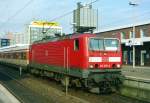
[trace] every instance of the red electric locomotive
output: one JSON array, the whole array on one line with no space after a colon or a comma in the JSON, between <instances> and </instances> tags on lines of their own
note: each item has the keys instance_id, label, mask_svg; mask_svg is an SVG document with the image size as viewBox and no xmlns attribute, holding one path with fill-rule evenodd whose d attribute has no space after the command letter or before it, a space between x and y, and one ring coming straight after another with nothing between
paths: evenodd
<instances>
[{"instance_id":1,"label":"red electric locomotive","mask_svg":"<svg viewBox=\"0 0 150 103\"><path fill-rule=\"evenodd\" d=\"M71 86L72 85L79 87L83 87L87 88L92 91L94 90L98 90L98 92L105 92L109 90L113 87L117 87L120 83L121 72L122 58L120 42L120 40L116 38L102 38L98 37L94 34L79 34L81 35L73 34L75 35L70 35L62 37L58 37L46 39L36 42L30 47L29 60L29 65L31 72L37 73L42 75L47 76L63 81L66 74L69 78L69 82Z\"/></svg>"}]
</instances>

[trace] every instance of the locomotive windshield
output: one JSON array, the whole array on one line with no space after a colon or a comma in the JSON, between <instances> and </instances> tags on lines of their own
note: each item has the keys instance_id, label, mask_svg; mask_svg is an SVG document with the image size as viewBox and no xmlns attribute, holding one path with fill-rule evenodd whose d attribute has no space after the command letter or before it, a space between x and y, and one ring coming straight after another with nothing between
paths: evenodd
<instances>
[{"instance_id":1,"label":"locomotive windshield","mask_svg":"<svg viewBox=\"0 0 150 103\"><path fill-rule=\"evenodd\" d=\"M90 45L89 43L90 47L89 45L90 49L91 50L97 51L100 50L104 50L104 46L103 39L93 38L90 39Z\"/></svg>"},{"instance_id":2,"label":"locomotive windshield","mask_svg":"<svg viewBox=\"0 0 150 103\"><path fill-rule=\"evenodd\" d=\"M119 41L116 39L104 39L105 49L106 50L117 50L119 45Z\"/></svg>"},{"instance_id":3,"label":"locomotive windshield","mask_svg":"<svg viewBox=\"0 0 150 103\"><path fill-rule=\"evenodd\" d=\"M119 41L116 39L105 39L95 38L91 38L89 42L89 49L94 51L105 50L109 50L114 51L118 50L119 45Z\"/></svg>"}]
</instances>

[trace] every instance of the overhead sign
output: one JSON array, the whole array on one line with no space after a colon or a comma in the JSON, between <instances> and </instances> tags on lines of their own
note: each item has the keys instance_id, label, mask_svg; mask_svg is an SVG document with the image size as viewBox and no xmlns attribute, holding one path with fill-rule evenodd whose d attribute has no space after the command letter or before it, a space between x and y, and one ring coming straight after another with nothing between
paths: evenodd
<instances>
[{"instance_id":1,"label":"overhead sign","mask_svg":"<svg viewBox=\"0 0 150 103\"><path fill-rule=\"evenodd\" d=\"M131 39L133 40L129 40L124 44L127 46L132 46L135 45L133 46L143 45L143 43L144 42L135 40Z\"/></svg>"},{"instance_id":2,"label":"overhead sign","mask_svg":"<svg viewBox=\"0 0 150 103\"><path fill-rule=\"evenodd\" d=\"M35 25L44 26L59 26L59 23L55 22L51 22L43 21L35 21L31 22L31 25Z\"/></svg>"}]
</instances>

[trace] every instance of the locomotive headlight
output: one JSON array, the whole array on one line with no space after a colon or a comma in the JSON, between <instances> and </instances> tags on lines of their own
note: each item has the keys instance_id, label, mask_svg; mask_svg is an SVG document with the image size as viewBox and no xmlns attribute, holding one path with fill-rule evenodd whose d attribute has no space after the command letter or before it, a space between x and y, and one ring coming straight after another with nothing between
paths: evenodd
<instances>
[{"instance_id":1,"label":"locomotive headlight","mask_svg":"<svg viewBox=\"0 0 150 103\"><path fill-rule=\"evenodd\" d=\"M117 68L120 68L120 64L117 64Z\"/></svg>"},{"instance_id":2,"label":"locomotive headlight","mask_svg":"<svg viewBox=\"0 0 150 103\"><path fill-rule=\"evenodd\" d=\"M90 68L94 68L94 66L92 65L89 66Z\"/></svg>"}]
</instances>

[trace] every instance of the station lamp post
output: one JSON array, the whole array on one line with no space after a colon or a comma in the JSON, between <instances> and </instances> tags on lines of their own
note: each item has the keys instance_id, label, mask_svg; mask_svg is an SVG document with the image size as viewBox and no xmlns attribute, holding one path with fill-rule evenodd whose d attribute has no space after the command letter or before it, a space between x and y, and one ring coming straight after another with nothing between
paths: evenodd
<instances>
[{"instance_id":1,"label":"station lamp post","mask_svg":"<svg viewBox=\"0 0 150 103\"><path fill-rule=\"evenodd\" d=\"M132 35L133 35L132 38L133 36L132 40L133 54L133 59L132 57L133 61L133 68L135 68L135 44L134 46L135 41L135 37L136 33L135 28L135 20L136 16L135 15L135 10L133 13L133 22ZM129 2L129 6L130 4L132 7L135 7L139 5L137 3ZM133 9L134 9L135 8L133 8Z\"/></svg>"}]
</instances>

